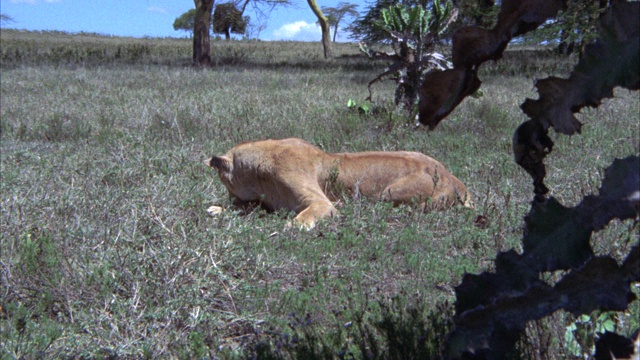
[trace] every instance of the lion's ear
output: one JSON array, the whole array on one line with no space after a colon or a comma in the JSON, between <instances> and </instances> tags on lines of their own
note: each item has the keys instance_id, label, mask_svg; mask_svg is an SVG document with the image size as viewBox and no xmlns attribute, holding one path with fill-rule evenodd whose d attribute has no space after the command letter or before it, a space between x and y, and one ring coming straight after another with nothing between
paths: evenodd
<instances>
[{"instance_id":1,"label":"lion's ear","mask_svg":"<svg viewBox=\"0 0 640 360\"><path fill-rule=\"evenodd\" d=\"M206 164L212 168L213 168L220 172L230 172L232 169L232 161L229 157L225 156L215 156L205 161Z\"/></svg>"}]
</instances>

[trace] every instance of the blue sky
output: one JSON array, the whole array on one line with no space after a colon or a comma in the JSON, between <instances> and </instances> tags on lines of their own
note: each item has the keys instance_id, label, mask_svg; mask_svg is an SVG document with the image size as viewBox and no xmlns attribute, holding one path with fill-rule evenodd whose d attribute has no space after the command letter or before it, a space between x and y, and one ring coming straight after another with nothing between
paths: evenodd
<instances>
[{"instance_id":1,"label":"blue sky","mask_svg":"<svg viewBox=\"0 0 640 360\"><path fill-rule=\"evenodd\" d=\"M0 0L0 12L11 17L14 22L2 24L3 28L10 28L32 30L54 30L70 32L89 32L115 36L152 37L184 37L189 35L183 31L175 31L172 26L175 19L183 13L194 7L193 0L110 0L105 1L91 0ZM265 18L259 19L258 13L249 5L245 14L250 16L255 25L263 25L262 30L254 27L250 36L264 40L320 41L320 28L315 23L317 19L305 0L292 0L293 5L286 7L278 7ZM334 7L342 0L317 0L319 5ZM367 7L366 0L347 0L347 2L359 4L358 10L363 11ZM338 30L338 41L351 41L345 37ZM216 0L216 3L228 2L225 0Z\"/></svg>"}]
</instances>

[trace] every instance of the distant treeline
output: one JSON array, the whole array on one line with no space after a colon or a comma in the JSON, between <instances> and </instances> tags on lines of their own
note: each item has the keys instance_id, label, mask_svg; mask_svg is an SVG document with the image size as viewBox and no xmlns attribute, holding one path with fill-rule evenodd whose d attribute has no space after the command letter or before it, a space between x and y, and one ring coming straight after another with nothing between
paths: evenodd
<instances>
[{"instance_id":1,"label":"distant treeline","mask_svg":"<svg viewBox=\"0 0 640 360\"><path fill-rule=\"evenodd\" d=\"M24 66L88 66L139 65L190 66L192 55L192 40L187 38L141 38L119 37L90 33L69 33L57 31L31 31L4 29L0 32L0 65L4 70ZM294 66L300 68L342 67L354 70L364 70L385 67L385 62L371 60L361 53L355 43L333 43L334 60L323 60L322 46L319 42L303 42L244 40L232 40L212 39L212 56L215 65L282 67ZM483 65L480 71L486 74L525 75L535 76L540 73L561 73L570 69L574 59L559 56L549 49L527 47L529 48L516 48L506 52L504 61Z\"/></svg>"},{"instance_id":2,"label":"distant treeline","mask_svg":"<svg viewBox=\"0 0 640 360\"><path fill-rule=\"evenodd\" d=\"M1 67L6 68L21 66L51 65L56 66L74 65L89 66L115 64L178 64L188 62L190 54L190 44L188 39L177 39L127 38L85 33L72 34L58 31L45 32L33 31L24 31L3 29L0 35L1 53Z\"/></svg>"}]
</instances>

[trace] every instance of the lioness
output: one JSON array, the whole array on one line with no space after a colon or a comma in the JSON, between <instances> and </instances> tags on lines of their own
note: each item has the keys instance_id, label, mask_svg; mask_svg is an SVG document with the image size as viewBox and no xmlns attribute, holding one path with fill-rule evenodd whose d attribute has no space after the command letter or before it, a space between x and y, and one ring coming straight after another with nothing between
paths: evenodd
<instances>
[{"instance_id":1,"label":"lioness","mask_svg":"<svg viewBox=\"0 0 640 360\"><path fill-rule=\"evenodd\" d=\"M471 207L470 196L464 185L439 162L421 153L400 151L396 152L327 153L301 139L292 138L280 140L266 140L239 144L222 156L214 156L204 162L216 170L221 181L235 200L234 205L241 206L257 203L271 211L286 209L298 213L294 220L303 227L309 229L314 227L318 219L339 214L333 203L344 192L355 195L359 194L372 198L392 202L397 205L405 203L418 204L424 209L442 209L458 203Z\"/></svg>"}]
</instances>

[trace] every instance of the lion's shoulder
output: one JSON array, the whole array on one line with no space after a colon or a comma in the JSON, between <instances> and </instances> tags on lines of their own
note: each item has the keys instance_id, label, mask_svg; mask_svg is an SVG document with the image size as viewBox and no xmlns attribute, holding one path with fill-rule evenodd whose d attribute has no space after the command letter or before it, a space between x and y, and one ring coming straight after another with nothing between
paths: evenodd
<instances>
[{"instance_id":1,"label":"lion's shoulder","mask_svg":"<svg viewBox=\"0 0 640 360\"><path fill-rule=\"evenodd\" d=\"M305 162L315 162L315 160L322 158L325 154L321 149L301 139L295 138L287 138L276 140L270 139L244 143L238 145L231 150L228 154L237 162L239 161L245 163L245 165L260 164L272 166L279 170L289 164L299 165Z\"/></svg>"},{"instance_id":2,"label":"lion's shoulder","mask_svg":"<svg viewBox=\"0 0 640 360\"><path fill-rule=\"evenodd\" d=\"M284 139L269 139L250 142L245 142L238 145L231 149L230 153L234 155L241 155L247 153L262 153L271 155L275 153L286 151L293 152L306 153L319 151L320 149L304 140L297 138L288 138Z\"/></svg>"}]
</instances>

